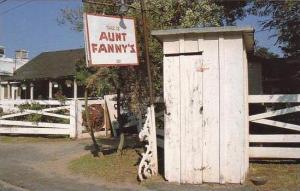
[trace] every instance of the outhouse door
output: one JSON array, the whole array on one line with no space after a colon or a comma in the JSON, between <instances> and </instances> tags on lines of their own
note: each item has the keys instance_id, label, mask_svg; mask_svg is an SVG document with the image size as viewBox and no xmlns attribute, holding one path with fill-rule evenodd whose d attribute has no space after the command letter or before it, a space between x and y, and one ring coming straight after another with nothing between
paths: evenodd
<instances>
[{"instance_id":1,"label":"outhouse door","mask_svg":"<svg viewBox=\"0 0 300 191\"><path fill-rule=\"evenodd\" d=\"M215 61L203 63L204 56L201 52L196 54L170 55L165 55L164 60L164 97L166 106L165 125L165 176L167 180L176 182L198 184L204 182L219 182L219 71L218 64L214 65Z\"/></svg>"}]
</instances>

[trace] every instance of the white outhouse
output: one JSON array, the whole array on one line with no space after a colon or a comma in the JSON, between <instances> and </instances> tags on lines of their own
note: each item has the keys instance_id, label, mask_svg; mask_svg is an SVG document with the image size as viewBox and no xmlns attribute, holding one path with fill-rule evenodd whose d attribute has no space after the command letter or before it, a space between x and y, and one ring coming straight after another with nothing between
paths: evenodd
<instances>
[{"instance_id":1,"label":"white outhouse","mask_svg":"<svg viewBox=\"0 0 300 191\"><path fill-rule=\"evenodd\" d=\"M243 183L249 166L248 147L248 103L247 52L252 50L254 42L253 34L254 30L252 27L235 27L220 27L196 28L152 31L152 35L156 37L163 42L164 61L163 65L164 85L164 100L166 105L164 137L164 156L165 178L169 181L173 182L198 184L203 182L226 183Z\"/></svg>"}]
</instances>

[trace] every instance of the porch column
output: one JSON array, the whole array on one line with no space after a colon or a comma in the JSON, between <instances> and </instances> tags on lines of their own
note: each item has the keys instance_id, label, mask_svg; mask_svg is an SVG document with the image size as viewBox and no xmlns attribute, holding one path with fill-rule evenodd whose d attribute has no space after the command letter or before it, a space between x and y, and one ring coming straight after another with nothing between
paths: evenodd
<instances>
[{"instance_id":1,"label":"porch column","mask_svg":"<svg viewBox=\"0 0 300 191\"><path fill-rule=\"evenodd\" d=\"M4 86L0 84L0 93L1 91L0 97L0 101L2 98L3 100L5 95L4 92L5 94Z\"/></svg>"},{"instance_id":2,"label":"porch column","mask_svg":"<svg viewBox=\"0 0 300 191\"><path fill-rule=\"evenodd\" d=\"M15 85L12 85L11 88L11 99L15 100L16 97L15 92Z\"/></svg>"},{"instance_id":3,"label":"porch column","mask_svg":"<svg viewBox=\"0 0 300 191\"><path fill-rule=\"evenodd\" d=\"M11 86L9 82L7 84L7 99L11 99Z\"/></svg>"},{"instance_id":4,"label":"porch column","mask_svg":"<svg viewBox=\"0 0 300 191\"><path fill-rule=\"evenodd\" d=\"M77 82L75 78L74 80L74 85L73 88L74 92L73 96L74 94L73 98L76 99L77 99L77 90L78 92L77 87Z\"/></svg>"},{"instance_id":5,"label":"porch column","mask_svg":"<svg viewBox=\"0 0 300 191\"><path fill-rule=\"evenodd\" d=\"M53 85L51 81L49 81L49 99L52 99L52 91Z\"/></svg>"},{"instance_id":6,"label":"porch column","mask_svg":"<svg viewBox=\"0 0 300 191\"><path fill-rule=\"evenodd\" d=\"M34 85L32 82L30 85L30 99L33 100L34 98Z\"/></svg>"}]
</instances>

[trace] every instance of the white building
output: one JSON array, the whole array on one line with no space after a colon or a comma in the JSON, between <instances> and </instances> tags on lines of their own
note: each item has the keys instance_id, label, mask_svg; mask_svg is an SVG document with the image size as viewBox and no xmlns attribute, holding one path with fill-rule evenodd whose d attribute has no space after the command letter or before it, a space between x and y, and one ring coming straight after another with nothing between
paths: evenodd
<instances>
[{"instance_id":1,"label":"white building","mask_svg":"<svg viewBox=\"0 0 300 191\"><path fill-rule=\"evenodd\" d=\"M4 99L12 97L11 96L11 92L13 92L15 99L19 93L15 92L14 87L8 84L4 80L6 77L11 76L13 75L14 71L21 67L22 66L29 61L28 57L28 53L27 51L23 49L17 50L15 52L15 58L9 58L5 56L5 48L1 46L0 47L0 99Z\"/></svg>"}]
</instances>

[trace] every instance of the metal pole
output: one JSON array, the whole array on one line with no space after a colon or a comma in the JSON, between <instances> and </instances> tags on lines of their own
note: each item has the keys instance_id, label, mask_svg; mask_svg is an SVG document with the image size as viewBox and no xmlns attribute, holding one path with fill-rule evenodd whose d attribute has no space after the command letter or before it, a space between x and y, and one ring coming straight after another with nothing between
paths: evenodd
<instances>
[{"instance_id":1,"label":"metal pole","mask_svg":"<svg viewBox=\"0 0 300 191\"><path fill-rule=\"evenodd\" d=\"M148 38L149 36L147 28L146 21L145 8L145 4L144 0L140 0L141 11L142 19L143 34L144 38L144 42L145 56L145 60L147 65L148 79L149 87L149 91L150 97L149 95L150 101L150 105L152 105L154 103L153 92L152 78L151 69L149 54L149 47Z\"/></svg>"}]
</instances>

